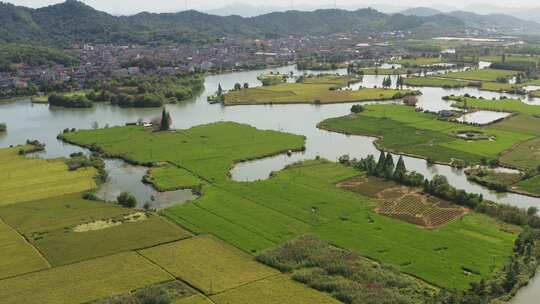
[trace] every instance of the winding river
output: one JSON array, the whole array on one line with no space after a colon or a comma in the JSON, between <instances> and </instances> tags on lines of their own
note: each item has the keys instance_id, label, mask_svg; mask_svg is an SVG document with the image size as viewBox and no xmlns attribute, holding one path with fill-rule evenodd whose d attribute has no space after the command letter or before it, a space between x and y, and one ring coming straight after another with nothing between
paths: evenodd
<instances>
[{"instance_id":1,"label":"winding river","mask_svg":"<svg viewBox=\"0 0 540 304\"><path fill-rule=\"evenodd\" d=\"M205 91L198 97L190 101L166 106L171 113L174 128L183 129L197 125L220 121L233 121L252 125L261 129L270 129L304 135L307 139L305 152L295 153L290 156L280 155L259 160L237 164L231 171L232 179L240 181L254 181L268 178L271 172L281 170L287 165L301 160L312 159L319 156L333 161L345 154L358 158L379 153L373 144L374 138L363 136L351 136L320 130L315 126L324 119L350 114L350 104L316 105L270 105L225 107L218 104L210 105L205 99L214 93L220 83L224 89L231 89L236 82L249 83L251 87L262 85L256 78L259 74L272 71L276 72L302 74L293 66L281 68L208 76L205 81ZM42 156L48 158L65 156L83 149L61 142L55 138L64 128L90 129L96 121L100 127L107 125L114 126L136 121L140 118L147 120L160 116L161 109L124 109L106 104L97 104L93 109L70 109L56 108L41 104L33 104L28 100L0 104L0 121L8 124L8 132L0 135L0 148L23 143L28 139L38 139L48 146ZM426 160L404 157L407 169L417 171L429 177L439 174L445 175L453 186L470 192L481 193L488 199L521 207L540 206L540 199L511 193L500 194L468 181L463 171L443 165L427 165ZM106 160L110 178L99 190L105 198L112 199L120 190L133 192L142 203L156 197L157 193L152 188L141 183L141 179L147 168L135 168L117 160ZM426 110L451 109L451 102L442 100L442 96L469 94L490 99L502 96L517 97L509 94L481 91L475 88L452 89L432 88L414 88L421 90L423 95L419 97L418 106ZM512 303L536 303L535 295L540 293L540 278L531 282L530 286L522 290ZM380 86L384 76L367 75L359 85L367 87ZM187 201L195 198L186 192L165 200L160 206L167 206L171 200ZM539 104L538 100L524 100L524 102ZM344 74L346 70L336 70L335 72Z\"/></svg>"}]
</instances>

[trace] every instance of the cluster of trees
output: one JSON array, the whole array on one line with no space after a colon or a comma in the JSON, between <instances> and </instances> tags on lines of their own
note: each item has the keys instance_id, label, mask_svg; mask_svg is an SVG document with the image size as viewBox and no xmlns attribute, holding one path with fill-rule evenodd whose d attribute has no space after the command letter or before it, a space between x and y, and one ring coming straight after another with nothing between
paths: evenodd
<instances>
[{"instance_id":1,"label":"cluster of trees","mask_svg":"<svg viewBox=\"0 0 540 304\"><path fill-rule=\"evenodd\" d=\"M71 96L59 94L53 94L48 97L48 102L51 106L55 106L71 108L91 108L94 104L84 95L80 95L76 94Z\"/></svg>"},{"instance_id":2,"label":"cluster of trees","mask_svg":"<svg viewBox=\"0 0 540 304\"><path fill-rule=\"evenodd\" d=\"M66 163L70 171L79 170L77 169L88 167L93 167L97 169L98 173L96 178L97 182L104 182L108 179L108 174L105 168L105 163L101 157L98 154L94 153L89 156L86 155L81 152L76 153L72 153L69 158L65 160L65 164Z\"/></svg>"},{"instance_id":3,"label":"cluster of trees","mask_svg":"<svg viewBox=\"0 0 540 304\"><path fill-rule=\"evenodd\" d=\"M7 131L7 127L6 123L0 123L0 132L5 132Z\"/></svg>"},{"instance_id":4,"label":"cluster of trees","mask_svg":"<svg viewBox=\"0 0 540 304\"><path fill-rule=\"evenodd\" d=\"M117 198L117 203L122 206L126 208L135 208L137 205L137 200L135 196L127 192L122 192Z\"/></svg>"},{"instance_id":5,"label":"cluster of trees","mask_svg":"<svg viewBox=\"0 0 540 304\"><path fill-rule=\"evenodd\" d=\"M392 180L405 185L418 187L423 185L425 180L424 176L422 174L415 172L408 172L407 170L402 156L399 157L398 161L394 166L394 161L391 153L387 153L381 152L381 153L377 162L372 154L358 161L352 161L353 165L360 170L365 171L370 176L375 176Z\"/></svg>"},{"instance_id":6,"label":"cluster of trees","mask_svg":"<svg viewBox=\"0 0 540 304\"><path fill-rule=\"evenodd\" d=\"M383 78L382 87L385 88L390 88L392 85L392 81L391 76L387 76Z\"/></svg>"},{"instance_id":7,"label":"cluster of trees","mask_svg":"<svg viewBox=\"0 0 540 304\"><path fill-rule=\"evenodd\" d=\"M351 113L360 113L364 111L365 110L364 106L358 104L351 106Z\"/></svg>"},{"instance_id":8,"label":"cluster of trees","mask_svg":"<svg viewBox=\"0 0 540 304\"><path fill-rule=\"evenodd\" d=\"M172 125L172 118L169 112L164 109L163 108L162 115L160 121L160 129L161 131L165 131L169 130L171 125Z\"/></svg>"},{"instance_id":9,"label":"cluster of trees","mask_svg":"<svg viewBox=\"0 0 540 304\"><path fill-rule=\"evenodd\" d=\"M248 89L249 87L249 82L248 84L247 82L242 85L241 83L235 83L234 88L235 91L238 91L244 89Z\"/></svg>"},{"instance_id":10,"label":"cluster of trees","mask_svg":"<svg viewBox=\"0 0 540 304\"><path fill-rule=\"evenodd\" d=\"M204 86L204 79L198 75L178 75L174 76L142 76L110 81L102 85L96 85L93 89L97 92L91 92L86 96L91 100L97 102L110 102L121 107L134 107L138 108L147 107L161 107L167 103L173 103L192 98L202 90Z\"/></svg>"}]
</instances>

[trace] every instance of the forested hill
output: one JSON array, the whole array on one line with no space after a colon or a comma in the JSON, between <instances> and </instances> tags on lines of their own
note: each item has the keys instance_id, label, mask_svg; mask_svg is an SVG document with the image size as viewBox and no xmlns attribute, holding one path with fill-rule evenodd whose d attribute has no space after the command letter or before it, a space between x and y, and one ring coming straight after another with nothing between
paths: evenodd
<instances>
[{"instance_id":1,"label":"forested hill","mask_svg":"<svg viewBox=\"0 0 540 304\"><path fill-rule=\"evenodd\" d=\"M190 42L201 40L213 39L224 36L240 36L264 38L293 35L298 36L308 34L319 35L357 31L367 35L378 32L400 30L426 35L438 35L446 33L461 33L465 28L465 24L457 18L441 15L424 17L406 16L401 14L387 15L372 9L365 9L350 11L333 9L310 12L293 11L268 14L250 18L235 16L222 17L193 11L161 14L143 13L131 16L114 16L94 9L79 1L69 0L63 3L37 9L32 9L0 2L0 42L38 42L52 44L69 44L75 42L135 42L139 43L174 42Z\"/></svg>"}]
</instances>

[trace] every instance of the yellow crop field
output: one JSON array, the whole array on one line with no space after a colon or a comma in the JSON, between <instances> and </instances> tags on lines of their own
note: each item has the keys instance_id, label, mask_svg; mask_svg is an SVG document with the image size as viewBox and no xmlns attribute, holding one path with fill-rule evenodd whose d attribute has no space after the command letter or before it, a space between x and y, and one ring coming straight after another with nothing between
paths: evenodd
<instances>
[{"instance_id":1,"label":"yellow crop field","mask_svg":"<svg viewBox=\"0 0 540 304\"><path fill-rule=\"evenodd\" d=\"M124 293L153 284L168 281L173 279L169 274L134 252L129 252L65 266L32 273L0 281L0 299L3 304L45 304L83 303Z\"/></svg>"},{"instance_id":2,"label":"yellow crop field","mask_svg":"<svg viewBox=\"0 0 540 304\"><path fill-rule=\"evenodd\" d=\"M305 304L340 304L340 302L328 295L309 288L304 285L293 281L287 275L278 275L266 279L257 281L211 297L216 304L250 304L254 303L261 304L280 304L284 303Z\"/></svg>"},{"instance_id":3,"label":"yellow crop field","mask_svg":"<svg viewBox=\"0 0 540 304\"><path fill-rule=\"evenodd\" d=\"M198 294L199 295L195 295L181 299L173 303L176 304L212 304L213 302L206 297L202 295Z\"/></svg>"},{"instance_id":4,"label":"yellow crop field","mask_svg":"<svg viewBox=\"0 0 540 304\"><path fill-rule=\"evenodd\" d=\"M38 251L25 241L17 232L0 220L0 279L47 268L50 266L45 259L40 255Z\"/></svg>"},{"instance_id":5,"label":"yellow crop field","mask_svg":"<svg viewBox=\"0 0 540 304\"><path fill-rule=\"evenodd\" d=\"M7 148L0 150L0 178L2 182L0 185L0 206L7 205L15 203L80 192L95 188L96 184L93 178L96 174L96 170L92 168L88 169L82 169L75 171L69 171L65 163L60 159L54 160L32 159L27 158L18 154L19 148Z\"/></svg>"},{"instance_id":6,"label":"yellow crop field","mask_svg":"<svg viewBox=\"0 0 540 304\"><path fill-rule=\"evenodd\" d=\"M278 272L257 262L249 255L211 236L201 236L140 251L141 254L176 276L201 290L207 294L214 294L274 275Z\"/></svg>"}]
</instances>

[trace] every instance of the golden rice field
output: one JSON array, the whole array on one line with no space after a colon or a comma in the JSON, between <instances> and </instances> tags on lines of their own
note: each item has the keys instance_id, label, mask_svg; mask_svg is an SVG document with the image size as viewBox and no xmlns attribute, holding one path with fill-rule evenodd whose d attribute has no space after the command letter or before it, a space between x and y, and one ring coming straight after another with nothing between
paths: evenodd
<instances>
[{"instance_id":1,"label":"golden rice field","mask_svg":"<svg viewBox=\"0 0 540 304\"><path fill-rule=\"evenodd\" d=\"M281 304L285 303L304 304L337 304L341 303L328 295L314 290L293 281L287 275L277 275L261 280L212 296L211 299L217 304Z\"/></svg>"},{"instance_id":2,"label":"golden rice field","mask_svg":"<svg viewBox=\"0 0 540 304\"><path fill-rule=\"evenodd\" d=\"M128 252L87 261L28 274L0 281L0 297L2 304L50 304L83 303L128 292L150 285L171 280L174 278L149 261L134 252Z\"/></svg>"},{"instance_id":3,"label":"golden rice field","mask_svg":"<svg viewBox=\"0 0 540 304\"><path fill-rule=\"evenodd\" d=\"M0 279L15 276L21 274L48 268L49 266L48 262L41 256L37 250L27 243L25 239L21 236L13 229L7 225L0 219Z\"/></svg>"},{"instance_id":4,"label":"golden rice field","mask_svg":"<svg viewBox=\"0 0 540 304\"><path fill-rule=\"evenodd\" d=\"M93 177L97 174L94 168L83 169L75 171L69 171L65 163L60 159L54 160L32 159L27 158L18 154L19 148L8 148L4 149L0 149L0 178L2 182L0 185L0 206L66 194L82 192L97 187Z\"/></svg>"},{"instance_id":5,"label":"golden rice field","mask_svg":"<svg viewBox=\"0 0 540 304\"><path fill-rule=\"evenodd\" d=\"M192 296L177 300L174 304L212 304L213 302L203 295L198 294Z\"/></svg>"},{"instance_id":6,"label":"golden rice field","mask_svg":"<svg viewBox=\"0 0 540 304\"><path fill-rule=\"evenodd\" d=\"M200 236L139 251L141 254L176 276L178 278L201 290L207 295L215 294L258 280L278 274L277 271L258 263L249 255L211 236Z\"/></svg>"}]
</instances>

